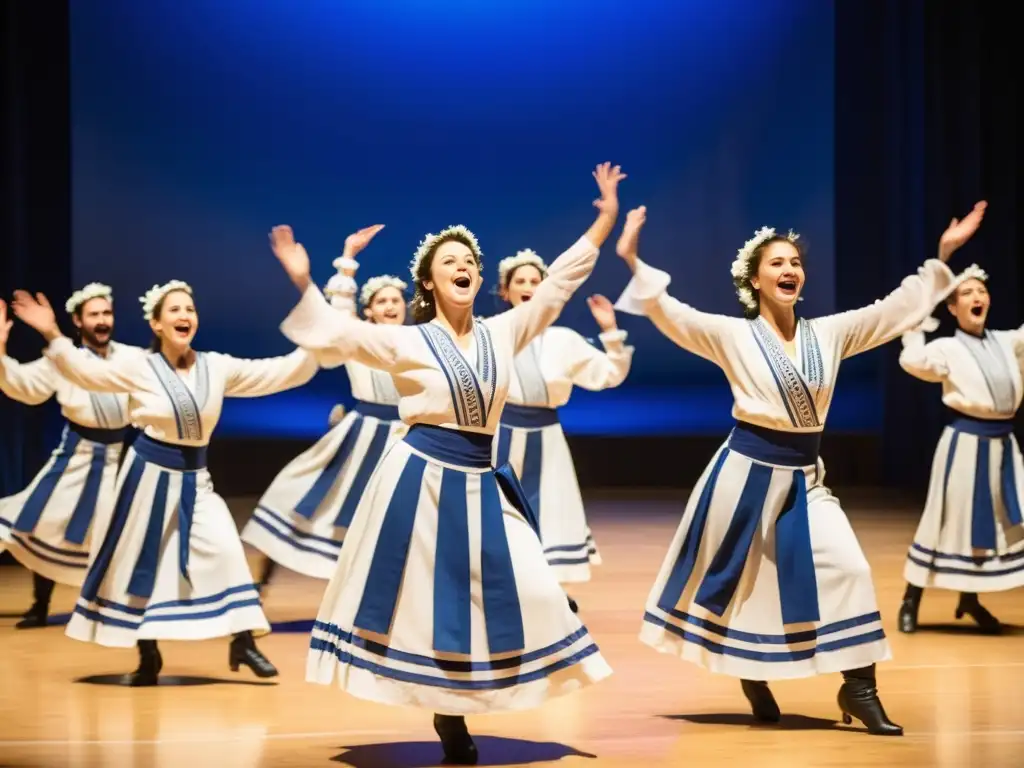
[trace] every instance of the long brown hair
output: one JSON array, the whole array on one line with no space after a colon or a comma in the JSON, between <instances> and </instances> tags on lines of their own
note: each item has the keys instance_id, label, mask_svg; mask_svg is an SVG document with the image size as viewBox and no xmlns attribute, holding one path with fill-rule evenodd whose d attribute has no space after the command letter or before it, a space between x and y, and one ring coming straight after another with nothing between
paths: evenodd
<instances>
[{"instance_id":1,"label":"long brown hair","mask_svg":"<svg viewBox=\"0 0 1024 768\"><path fill-rule=\"evenodd\" d=\"M414 285L414 293L409 306L409 311L415 324L420 324L429 322L435 318L437 313L436 303L433 293L423 287L424 282L429 281L431 268L434 257L440 246L447 242L455 241L463 244L472 251L477 261L478 270L482 270L483 266L474 243L467 237L456 232L440 239L432 245L427 253L420 261L413 279Z\"/></svg>"}]
</instances>

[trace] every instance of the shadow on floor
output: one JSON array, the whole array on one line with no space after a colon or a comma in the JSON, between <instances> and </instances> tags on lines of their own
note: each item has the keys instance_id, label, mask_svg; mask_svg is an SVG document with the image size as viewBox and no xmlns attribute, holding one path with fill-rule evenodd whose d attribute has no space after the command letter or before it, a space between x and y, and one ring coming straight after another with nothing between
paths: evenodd
<instances>
[{"instance_id":1,"label":"shadow on floor","mask_svg":"<svg viewBox=\"0 0 1024 768\"><path fill-rule=\"evenodd\" d=\"M335 763L352 768L431 768L444 765L443 752L439 741L423 742L395 742L343 747L345 751L330 759ZM582 752L566 745L552 742L538 742L487 736L474 736L480 756L478 766L500 766L554 762L567 757L579 757L595 759L596 755Z\"/></svg>"}]
</instances>

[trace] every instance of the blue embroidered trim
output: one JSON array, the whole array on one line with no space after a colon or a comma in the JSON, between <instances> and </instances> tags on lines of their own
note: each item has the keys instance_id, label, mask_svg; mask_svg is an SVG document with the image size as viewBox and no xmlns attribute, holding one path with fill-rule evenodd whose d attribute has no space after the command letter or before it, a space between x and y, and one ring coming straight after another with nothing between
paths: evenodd
<instances>
[{"instance_id":1,"label":"blue embroidered trim","mask_svg":"<svg viewBox=\"0 0 1024 768\"><path fill-rule=\"evenodd\" d=\"M496 362L489 330L477 319L474 323L474 333L477 345L477 370L470 365L448 333L442 327L429 323L418 327L448 381L457 423L461 426L482 427L486 425L487 417L494 398L496 378Z\"/></svg>"},{"instance_id":2,"label":"blue embroidered trim","mask_svg":"<svg viewBox=\"0 0 1024 768\"><path fill-rule=\"evenodd\" d=\"M165 391L171 403L175 417L179 439L193 441L202 440L202 425L199 407L194 396L185 383L161 353L151 353L148 357L148 362ZM200 368L197 372L197 389L199 389L199 382L208 381L204 356L198 355L196 363ZM208 386L205 387L208 395Z\"/></svg>"},{"instance_id":3,"label":"blue embroidered trim","mask_svg":"<svg viewBox=\"0 0 1024 768\"><path fill-rule=\"evenodd\" d=\"M815 402L803 378L786 353L784 348L773 333L758 318L749 322L751 328L760 349L773 375L779 392L782 397L791 421L795 427L815 427L820 426Z\"/></svg>"}]
</instances>

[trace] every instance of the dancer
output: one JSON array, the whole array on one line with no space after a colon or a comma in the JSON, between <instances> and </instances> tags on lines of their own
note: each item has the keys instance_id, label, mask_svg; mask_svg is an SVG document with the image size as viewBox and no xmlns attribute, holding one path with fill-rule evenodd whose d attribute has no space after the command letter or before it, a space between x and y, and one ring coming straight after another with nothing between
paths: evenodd
<instances>
[{"instance_id":1,"label":"dancer","mask_svg":"<svg viewBox=\"0 0 1024 768\"><path fill-rule=\"evenodd\" d=\"M670 276L639 261L636 249L646 210L631 211L617 250L635 274L616 306L623 311L647 315L661 332L683 348L721 366L733 390L736 425L697 483L648 600L640 637L643 643L714 671L740 678L756 719L777 722L781 712L765 680L804 677L842 670L844 680L837 699L845 723L857 718L875 735L902 735L902 728L888 720L877 694L874 663L891 658L877 607L869 564L838 501L826 487L818 447L841 360L892 340L922 321L954 277L944 262L978 228L986 206L980 202L964 221L951 226L941 237L938 255L884 299L868 307L810 321L796 319L794 310L805 281L798 236L761 228L740 250L731 271L747 319L701 313L667 295Z\"/></svg>"},{"instance_id":2,"label":"dancer","mask_svg":"<svg viewBox=\"0 0 1024 768\"><path fill-rule=\"evenodd\" d=\"M572 457L556 411L567 403L574 385L595 391L619 386L626 379L632 360L633 348L625 345L626 332L618 329L612 305L604 296L589 296L587 303L601 331L599 338L606 350L601 352L575 331L564 327L550 327L532 341L516 358L495 447L495 466L510 462L517 474L539 522L546 557L562 584L590 581L590 566L600 564L600 557L587 522ZM515 307L531 299L547 273L547 266L533 250L524 250L498 264L500 297Z\"/></svg>"},{"instance_id":3,"label":"dancer","mask_svg":"<svg viewBox=\"0 0 1024 768\"><path fill-rule=\"evenodd\" d=\"M404 427L398 415L398 395L390 375L351 361L347 367L356 407L314 445L292 461L277 476L258 503L253 516L243 530L241 539L267 555L259 583L261 591L269 582L277 563L313 578L328 580L333 574L344 536L377 462ZM374 277L364 285L360 299L367 322L401 326L405 321L404 282L394 276ZM336 309L354 314L356 257L368 244L381 227L369 227L347 237L342 257L334 261L339 273L332 278L325 292Z\"/></svg>"},{"instance_id":4,"label":"dancer","mask_svg":"<svg viewBox=\"0 0 1024 768\"><path fill-rule=\"evenodd\" d=\"M127 396L90 393L64 379L46 357L23 365L6 355L6 345L13 321L8 318L7 304L0 299L0 392L26 405L40 405L55 396L66 420L60 443L49 460L24 491L0 501L0 552L8 548L18 561L33 572L34 603L16 627L20 629L46 627L55 582L79 588L85 576L94 519L107 517L112 506L118 461L128 429ZM83 347L98 360L120 359L143 353L141 349L112 342L114 323L112 290L106 285L92 282L73 294L64 306L80 334Z\"/></svg>"},{"instance_id":5,"label":"dancer","mask_svg":"<svg viewBox=\"0 0 1024 768\"><path fill-rule=\"evenodd\" d=\"M937 587L961 592L955 617L971 616L985 634L999 634L1002 624L979 602L978 593L1008 590L1024 585L1024 523L1021 511L1024 487L1024 462L1013 432L1013 420L1022 398L1021 357L1024 353L1024 328L1011 331L992 331L985 328L990 302L986 273L975 264L960 274L945 303L959 325L955 335L925 343L924 327L904 334L900 366L920 380L942 384L942 401L953 413L952 423L945 428L935 452L926 504L903 571L908 583L899 614L899 629L907 634L917 630L918 608L925 587Z\"/></svg>"},{"instance_id":6,"label":"dancer","mask_svg":"<svg viewBox=\"0 0 1024 768\"><path fill-rule=\"evenodd\" d=\"M600 214L585 235L551 265L550 273L531 301L483 321L472 317L473 303L481 284L481 252L475 236L462 225L424 238L412 262L414 328L368 324L332 310L309 279L309 257L285 226L272 233L272 249L303 297L281 329L295 343L319 350L334 350L369 367L390 371L395 380L402 418L411 428L382 458L363 495L314 626L306 679L326 685L336 678L340 687L358 698L431 710L448 761L474 765L479 755L462 716L530 708L606 677L611 671L584 626L567 606L564 593L544 557L532 513L510 468L491 468L491 447L508 389L513 357L557 317L568 299L592 271L599 250L617 219L619 170L604 163L594 173L601 191Z\"/></svg>"},{"instance_id":7,"label":"dancer","mask_svg":"<svg viewBox=\"0 0 1024 768\"><path fill-rule=\"evenodd\" d=\"M66 633L72 638L111 647L138 646L141 664L129 680L135 686L156 685L162 664L157 640L201 640L232 635L228 664L234 672L243 664L260 677L275 677L277 670L255 645L252 632L269 632L235 524L223 499L215 493L206 463L207 446L220 416L224 397L257 397L299 386L310 380L318 368L315 357L300 349L285 357L262 360L246 360L191 348L199 323L191 288L185 282L173 281L153 288L141 299L145 316L154 334L151 354L102 361L73 346L60 332L45 296L16 291L14 309L19 318L42 334L49 344L46 354L66 378L90 391L128 394L131 422L145 429L129 449L118 476L116 503L105 530L97 529L88 572Z\"/></svg>"}]
</instances>

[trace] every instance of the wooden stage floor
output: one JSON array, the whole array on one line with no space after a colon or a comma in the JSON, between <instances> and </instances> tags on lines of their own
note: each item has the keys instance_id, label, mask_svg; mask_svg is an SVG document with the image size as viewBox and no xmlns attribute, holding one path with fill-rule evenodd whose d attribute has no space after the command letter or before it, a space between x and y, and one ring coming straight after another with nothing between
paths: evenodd
<instances>
[{"instance_id":1,"label":"wooden stage floor","mask_svg":"<svg viewBox=\"0 0 1024 768\"><path fill-rule=\"evenodd\" d=\"M616 673L603 683L522 714L469 718L485 765L548 765L635 768L743 766L915 766L1010 768L1024 765L1024 630L1012 629L1002 637L981 637L953 618L955 594L925 593L919 634L905 637L894 629L902 590L902 560L916 524L912 509L895 509L863 494L846 494L845 503L871 564L895 660L879 667L882 699L891 717L907 729L903 739L875 737L837 723L838 675L773 684L785 718L779 726L754 726L736 680L710 674L641 645L637 639L644 600L678 520L682 502L640 498L604 498L587 504L605 563L590 583L573 589L583 617ZM308 621L315 616L324 584L283 571L267 595L267 614L277 630L259 643L282 673L270 684L227 671L227 640L163 644L165 684L153 689L128 689L89 678L134 670L135 651L105 649L65 639L61 627L15 631L15 618L30 602L30 578L21 568L3 568L0 579L0 766L91 766L230 767L342 765L360 768L409 768L437 765L442 757L428 713L363 703L333 689L303 682ZM1024 625L1024 594L1019 591L982 597L985 605L1007 624ZM53 610L68 611L76 594L58 587Z\"/></svg>"}]
</instances>

